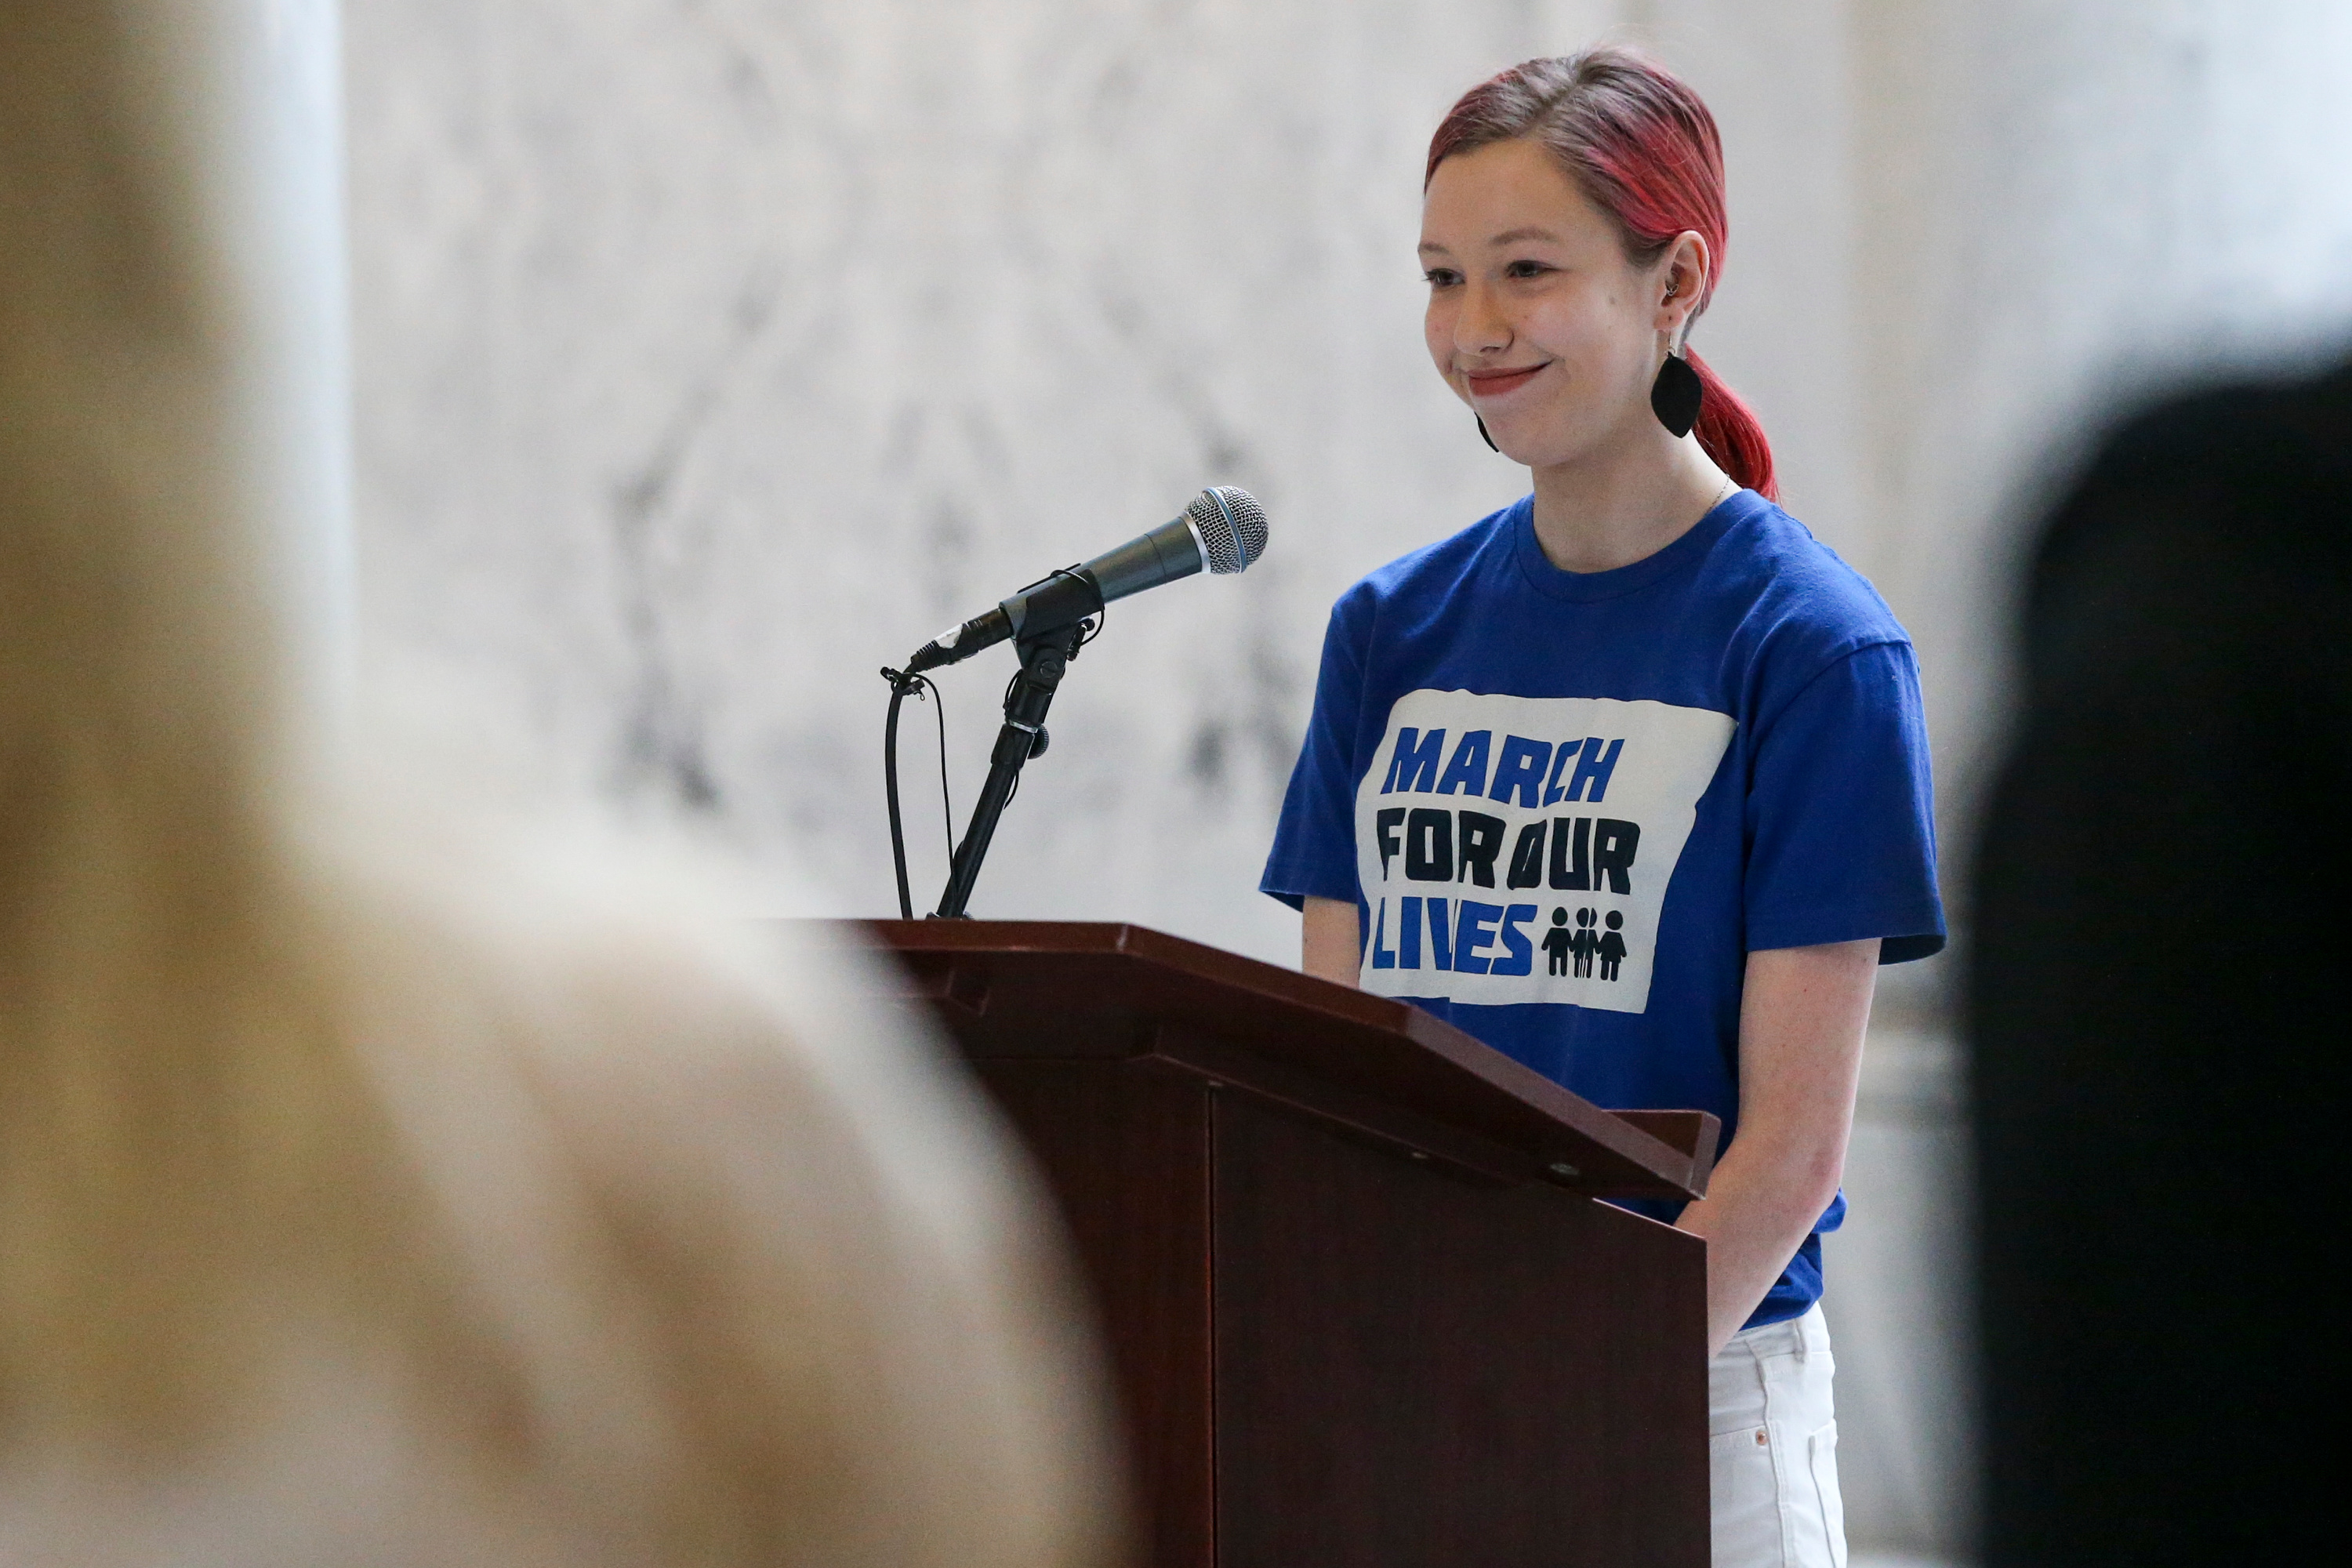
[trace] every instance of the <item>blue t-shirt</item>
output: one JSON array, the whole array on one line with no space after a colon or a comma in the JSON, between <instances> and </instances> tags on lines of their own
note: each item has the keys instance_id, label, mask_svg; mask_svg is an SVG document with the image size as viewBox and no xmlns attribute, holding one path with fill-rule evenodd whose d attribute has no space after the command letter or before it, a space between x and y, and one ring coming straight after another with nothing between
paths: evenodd
<instances>
[{"instance_id":1,"label":"blue t-shirt","mask_svg":"<svg viewBox=\"0 0 2352 1568\"><path fill-rule=\"evenodd\" d=\"M1927 742L1908 637L1871 585L1798 522L1753 491L1739 491L1655 555L1615 571L1575 574L1552 566L1534 536L1531 497L1372 574L1340 597L1328 626L1311 721L1261 887L1296 908L1305 896L1355 900L1361 914L1363 989L1412 1001L1606 1109L1706 1109L1736 1131L1739 1006L1748 951L1881 938L1883 963L1923 958L1942 947ZM1841 1194L1749 1321L1750 1327L1799 1315L1822 1294L1819 1235L1843 1221ZM1670 1220L1676 1205L1630 1205Z\"/></svg>"}]
</instances>

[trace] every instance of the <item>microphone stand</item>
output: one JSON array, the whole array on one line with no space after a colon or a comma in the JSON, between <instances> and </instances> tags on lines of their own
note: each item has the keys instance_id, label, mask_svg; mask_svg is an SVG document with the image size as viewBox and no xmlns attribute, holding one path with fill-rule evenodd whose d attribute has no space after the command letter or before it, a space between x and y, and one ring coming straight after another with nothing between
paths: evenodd
<instances>
[{"instance_id":1,"label":"microphone stand","mask_svg":"<svg viewBox=\"0 0 2352 1568\"><path fill-rule=\"evenodd\" d=\"M1085 620L1016 645L1022 667L1006 691L1003 722L992 754L990 771L962 840L953 855L950 876L933 919L967 919L966 906L1002 812L1013 795L1024 763L1045 751L1048 739L1044 727L1047 711L1067 666L1094 628L1093 620Z\"/></svg>"}]
</instances>

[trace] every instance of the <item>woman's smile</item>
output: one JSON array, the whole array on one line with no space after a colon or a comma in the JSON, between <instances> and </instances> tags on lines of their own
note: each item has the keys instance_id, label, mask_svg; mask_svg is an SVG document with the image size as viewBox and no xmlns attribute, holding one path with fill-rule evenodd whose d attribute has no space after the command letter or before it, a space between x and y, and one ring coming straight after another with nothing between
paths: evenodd
<instances>
[{"instance_id":1,"label":"woman's smile","mask_svg":"<svg viewBox=\"0 0 2352 1568\"><path fill-rule=\"evenodd\" d=\"M1553 362L1548 361L1535 365L1464 373L1469 392L1475 398L1490 399L1514 391L1526 384Z\"/></svg>"}]
</instances>

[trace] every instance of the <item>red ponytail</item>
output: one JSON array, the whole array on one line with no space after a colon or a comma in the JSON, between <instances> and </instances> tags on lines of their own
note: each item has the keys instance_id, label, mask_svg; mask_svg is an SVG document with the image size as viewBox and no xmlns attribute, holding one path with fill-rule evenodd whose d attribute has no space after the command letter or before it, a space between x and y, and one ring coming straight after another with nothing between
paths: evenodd
<instances>
[{"instance_id":1,"label":"red ponytail","mask_svg":"<svg viewBox=\"0 0 2352 1568\"><path fill-rule=\"evenodd\" d=\"M1701 411L1694 431L1704 451L1736 482L1776 501L1779 494L1771 451L1761 424L1748 405L1685 343L1684 354L1699 375L1703 389Z\"/></svg>"},{"instance_id":2,"label":"red ponytail","mask_svg":"<svg viewBox=\"0 0 2352 1568\"><path fill-rule=\"evenodd\" d=\"M1424 182L1446 157L1500 142L1526 138L1540 141L1561 163L1584 194L1616 222L1629 258L1647 267L1683 232L1695 231L1706 242L1711 262L1706 287L1690 320L1704 312L1722 270L1727 237L1720 137L1711 115L1695 92L1659 66L1629 50L1603 47L1572 57L1527 61L1471 89L1454 105L1432 138ZM1705 395L1696 433L1703 448L1736 482L1774 500L1779 495L1769 441L1753 412L1685 345L1685 353L1700 376Z\"/></svg>"}]
</instances>

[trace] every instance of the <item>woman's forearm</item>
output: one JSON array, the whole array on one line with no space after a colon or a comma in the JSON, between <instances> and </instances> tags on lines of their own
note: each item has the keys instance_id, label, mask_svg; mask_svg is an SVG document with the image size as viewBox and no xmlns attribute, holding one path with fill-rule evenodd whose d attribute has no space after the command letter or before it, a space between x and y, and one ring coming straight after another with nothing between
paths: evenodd
<instances>
[{"instance_id":1,"label":"woman's forearm","mask_svg":"<svg viewBox=\"0 0 2352 1568\"><path fill-rule=\"evenodd\" d=\"M1877 940L1750 952L1744 984L1739 1040L1739 1119L1734 1139L1716 1169L1706 1199L1687 1208L1677 1226L1708 1240L1708 1346L1712 1356L1754 1311L1836 1193L1843 1169L1878 955Z\"/></svg>"},{"instance_id":2,"label":"woman's forearm","mask_svg":"<svg viewBox=\"0 0 2352 1568\"><path fill-rule=\"evenodd\" d=\"M1714 1171L1706 1199L1685 1209L1677 1227L1707 1238L1707 1348L1710 1356L1722 1349L1764 1299L1834 1194L1839 1176L1824 1148L1770 1147L1744 1129Z\"/></svg>"},{"instance_id":3,"label":"woman's forearm","mask_svg":"<svg viewBox=\"0 0 2352 1568\"><path fill-rule=\"evenodd\" d=\"M1359 984L1360 958L1359 912L1354 901L1309 897L1304 900L1302 931L1302 969L1307 973L1351 986Z\"/></svg>"}]
</instances>

